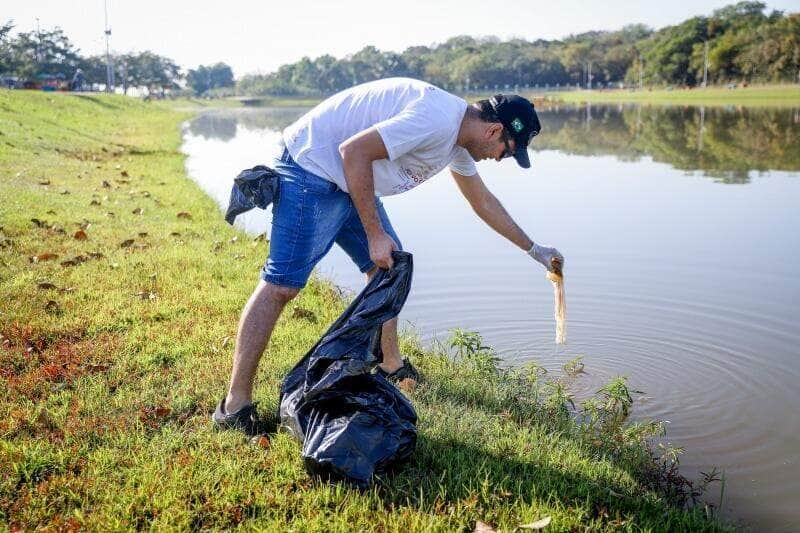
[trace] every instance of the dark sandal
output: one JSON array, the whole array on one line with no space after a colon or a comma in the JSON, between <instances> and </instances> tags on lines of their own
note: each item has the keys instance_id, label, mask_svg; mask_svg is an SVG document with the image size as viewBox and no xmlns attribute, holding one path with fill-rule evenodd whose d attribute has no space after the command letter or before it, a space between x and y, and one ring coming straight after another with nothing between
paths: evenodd
<instances>
[{"instance_id":1,"label":"dark sandal","mask_svg":"<svg viewBox=\"0 0 800 533\"><path fill-rule=\"evenodd\" d=\"M246 434L251 436L260 433L260 427L255 404L249 404L243 407L234 413L226 413L225 408L225 399L223 398L218 404L212 416L212 420L216 429L223 430L233 429L241 431Z\"/></svg>"},{"instance_id":2,"label":"dark sandal","mask_svg":"<svg viewBox=\"0 0 800 533\"><path fill-rule=\"evenodd\" d=\"M384 370L378 365L376 368L376 372L388 380L394 383L398 383L405 379L411 379L416 382L420 382L420 375L416 368L411 363L407 357L403 357L403 366L393 372L389 373Z\"/></svg>"}]
</instances>

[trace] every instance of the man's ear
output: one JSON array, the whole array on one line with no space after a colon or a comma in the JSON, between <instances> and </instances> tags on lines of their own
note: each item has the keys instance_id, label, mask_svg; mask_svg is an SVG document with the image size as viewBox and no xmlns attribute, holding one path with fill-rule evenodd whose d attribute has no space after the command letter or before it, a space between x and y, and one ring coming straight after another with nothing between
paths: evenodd
<instances>
[{"instance_id":1,"label":"man's ear","mask_svg":"<svg viewBox=\"0 0 800 533\"><path fill-rule=\"evenodd\" d=\"M503 129L502 123L494 123L489 123L489 124L485 131L485 135L486 139L490 139L500 134Z\"/></svg>"}]
</instances>

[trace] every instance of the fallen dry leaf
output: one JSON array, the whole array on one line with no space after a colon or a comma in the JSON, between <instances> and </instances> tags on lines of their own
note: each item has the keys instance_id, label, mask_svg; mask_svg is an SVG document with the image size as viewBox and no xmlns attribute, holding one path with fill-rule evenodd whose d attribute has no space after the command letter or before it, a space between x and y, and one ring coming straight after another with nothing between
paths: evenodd
<instances>
[{"instance_id":1,"label":"fallen dry leaf","mask_svg":"<svg viewBox=\"0 0 800 533\"><path fill-rule=\"evenodd\" d=\"M82 256L76 256L74 257L61 262L62 267L63 266L76 266L86 261L86 257Z\"/></svg>"},{"instance_id":2,"label":"fallen dry leaf","mask_svg":"<svg viewBox=\"0 0 800 533\"><path fill-rule=\"evenodd\" d=\"M120 247L123 248L127 248L133 245L135 241L133 240L135 239L126 239L120 243Z\"/></svg>"},{"instance_id":3,"label":"fallen dry leaf","mask_svg":"<svg viewBox=\"0 0 800 533\"><path fill-rule=\"evenodd\" d=\"M263 449L269 449L271 445L268 435L264 434L260 434L262 435L257 435L253 437L250 441L251 445L259 447Z\"/></svg>"},{"instance_id":4,"label":"fallen dry leaf","mask_svg":"<svg viewBox=\"0 0 800 533\"><path fill-rule=\"evenodd\" d=\"M152 292L146 291L142 291L134 294L134 295L143 300L152 300L156 298L156 294Z\"/></svg>"},{"instance_id":5,"label":"fallen dry leaf","mask_svg":"<svg viewBox=\"0 0 800 533\"><path fill-rule=\"evenodd\" d=\"M302 319L308 320L310 322L315 323L317 322L317 318L316 314L312 311L298 306L293 306L293 312L292 317Z\"/></svg>"},{"instance_id":6,"label":"fallen dry leaf","mask_svg":"<svg viewBox=\"0 0 800 533\"><path fill-rule=\"evenodd\" d=\"M551 516L546 516L534 522L518 526L523 529L527 529L538 530L542 529L549 525L551 521Z\"/></svg>"},{"instance_id":7,"label":"fallen dry leaf","mask_svg":"<svg viewBox=\"0 0 800 533\"><path fill-rule=\"evenodd\" d=\"M417 382L411 378L405 378L398 383L398 387L405 392L409 393L413 391L417 386Z\"/></svg>"},{"instance_id":8,"label":"fallen dry leaf","mask_svg":"<svg viewBox=\"0 0 800 533\"><path fill-rule=\"evenodd\" d=\"M79 240L85 240L89 237L83 229L76 231L74 235L73 234L74 239Z\"/></svg>"},{"instance_id":9,"label":"fallen dry leaf","mask_svg":"<svg viewBox=\"0 0 800 533\"><path fill-rule=\"evenodd\" d=\"M35 255L30 257L29 260L32 263L37 263L51 260L59 258L57 254L53 253L46 252L41 254Z\"/></svg>"},{"instance_id":10,"label":"fallen dry leaf","mask_svg":"<svg viewBox=\"0 0 800 533\"><path fill-rule=\"evenodd\" d=\"M177 218L187 219L191 219L192 217L190 213L188 212L181 212L177 213Z\"/></svg>"},{"instance_id":11,"label":"fallen dry leaf","mask_svg":"<svg viewBox=\"0 0 800 533\"><path fill-rule=\"evenodd\" d=\"M496 533L493 527L479 520L476 523L474 528L473 533Z\"/></svg>"}]
</instances>

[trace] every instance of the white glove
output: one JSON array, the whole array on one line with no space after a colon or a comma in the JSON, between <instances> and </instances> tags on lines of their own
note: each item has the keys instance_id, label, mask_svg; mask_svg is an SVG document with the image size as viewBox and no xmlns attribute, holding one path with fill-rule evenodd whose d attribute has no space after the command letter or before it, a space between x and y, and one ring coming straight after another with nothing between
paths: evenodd
<instances>
[{"instance_id":1,"label":"white glove","mask_svg":"<svg viewBox=\"0 0 800 533\"><path fill-rule=\"evenodd\" d=\"M564 259L560 252L554 248L534 243L531 249L527 253L535 260L543 265L548 271L552 272L561 273L564 265Z\"/></svg>"}]
</instances>

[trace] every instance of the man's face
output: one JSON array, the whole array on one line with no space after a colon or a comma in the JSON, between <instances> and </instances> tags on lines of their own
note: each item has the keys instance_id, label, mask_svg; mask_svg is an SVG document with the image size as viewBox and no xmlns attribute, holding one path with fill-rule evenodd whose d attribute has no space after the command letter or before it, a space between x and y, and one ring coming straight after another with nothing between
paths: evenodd
<instances>
[{"instance_id":1,"label":"man's face","mask_svg":"<svg viewBox=\"0 0 800 533\"><path fill-rule=\"evenodd\" d=\"M515 141L506 137L503 127L499 124L492 124L479 139L476 139L467 149L471 156L476 161L481 161L487 159L493 159L499 162L504 158L512 156L515 148Z\"/></svg>"}]
</instances>

